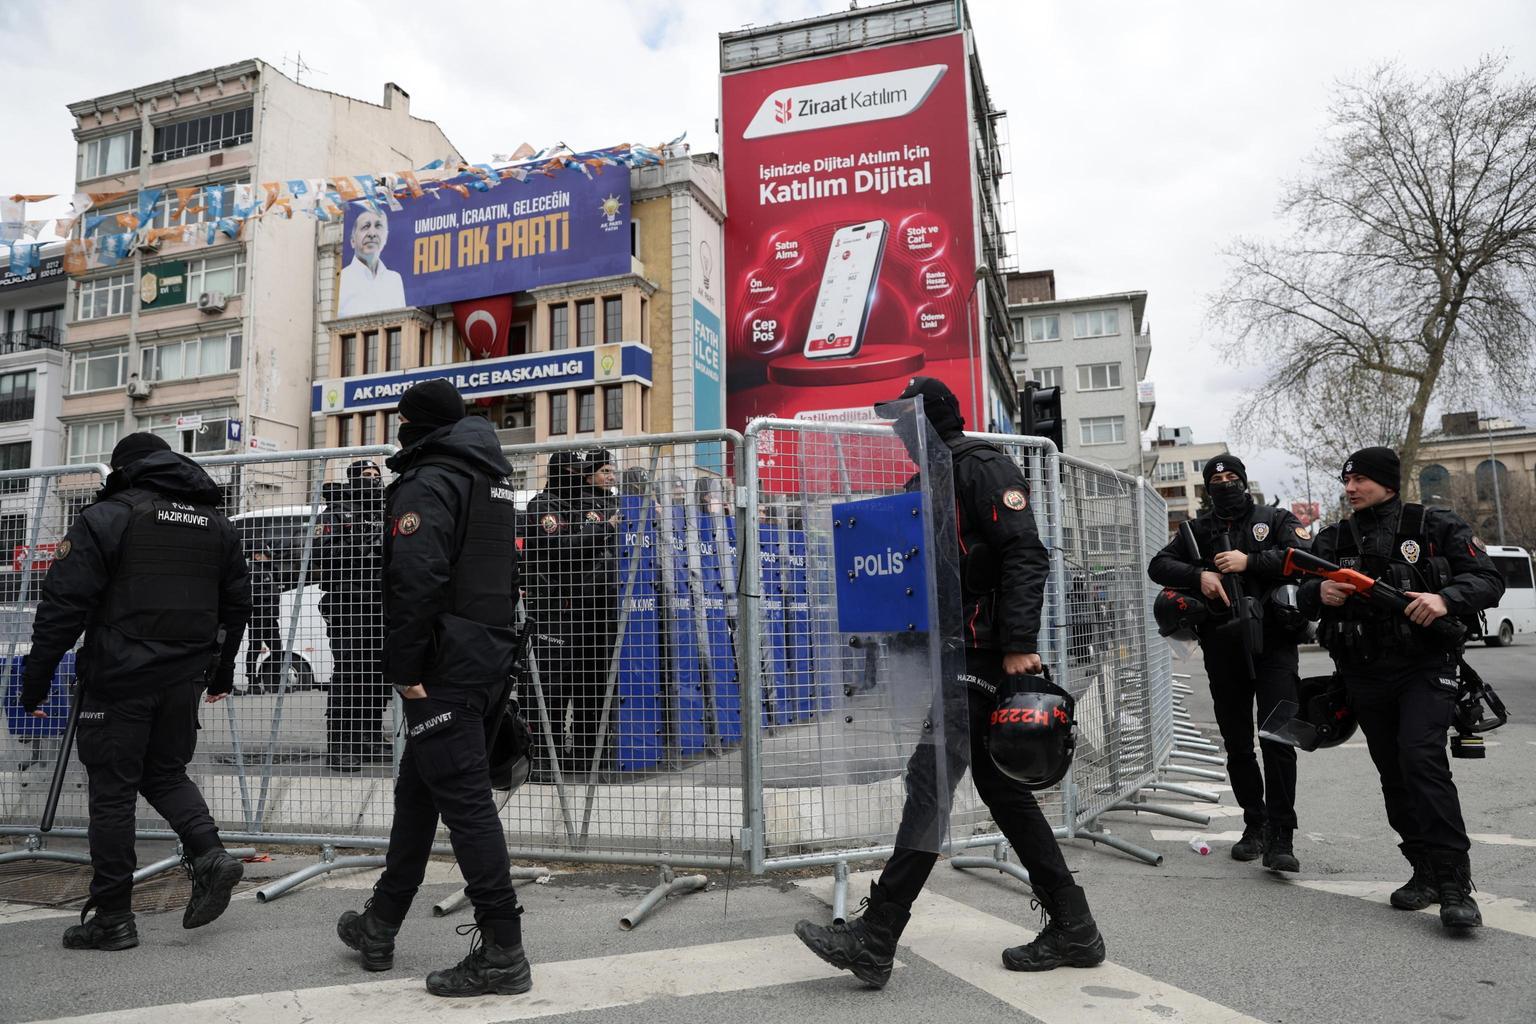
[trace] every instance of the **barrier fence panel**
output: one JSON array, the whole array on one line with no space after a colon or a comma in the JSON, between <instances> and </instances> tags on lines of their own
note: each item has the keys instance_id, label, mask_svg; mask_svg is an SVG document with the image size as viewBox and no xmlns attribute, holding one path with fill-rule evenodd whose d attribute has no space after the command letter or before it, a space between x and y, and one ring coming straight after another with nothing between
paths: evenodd
<instances>
[{"instance_id":1,"label":"barrier fence panel","mask_svg":"<svg viewBox=\"0 0 1536 1024\"><path fill-rule=\"evenodd\" d=\"M1166 639L1159 635L1155 622L1150 613L1151 602L1160 589L1144 576L1144 614L1146 645L1146 669L1150 719L1152 770L1159 770L1167 765L1174 749L1174 739L1172 655ZM1143 547L1141 565L1148 565L1153 557L1167 542L1169 536L1166 501L1143 479L1140 486Z\"/></svg>"}]
</instances>

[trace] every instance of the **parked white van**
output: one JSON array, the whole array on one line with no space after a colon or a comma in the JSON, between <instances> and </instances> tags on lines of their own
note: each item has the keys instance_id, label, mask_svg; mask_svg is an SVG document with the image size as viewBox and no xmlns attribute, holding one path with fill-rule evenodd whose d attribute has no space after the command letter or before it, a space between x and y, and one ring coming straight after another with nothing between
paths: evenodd
<instances>
[{"instance_id":1,"label":"parked white van","mask_svg":"<svg viewBox=\"0 0 1536 1024\"><path fill-rule=\"evenodd\" d=\"M229 518L241 536L246 555L254 572L256 552L270 552L271 569L278 581L279 597L276 609L277 643L267 645L267 652L259 657L252 679L247 677L248 654L252 631L249 627L236 661L235 693L273 691L278 688L288 637L292 636L288 689L292 691L327 686L333 671L333 657L319 604L324 592L316 585L296 586L306 538L314 531L315 519L311 505L277 507L238 514Z\"/></svg>"},{"instance_id":2,"label":"parked white van","mask_svg":"<svg viewBox=\"0 0 1536 1024\"><path fill-rule=\"evenodd\" d=\"M1506 646L1512 644L1516 635L1536 632L1536 585L1533 581L1532 558L1527 550L1519 547L1489 545L1486 550L1503 577L1507 589L1497 607L1487 610L1487 633L1484 642L1490 646Z\"/></svg>"}]
</instances>

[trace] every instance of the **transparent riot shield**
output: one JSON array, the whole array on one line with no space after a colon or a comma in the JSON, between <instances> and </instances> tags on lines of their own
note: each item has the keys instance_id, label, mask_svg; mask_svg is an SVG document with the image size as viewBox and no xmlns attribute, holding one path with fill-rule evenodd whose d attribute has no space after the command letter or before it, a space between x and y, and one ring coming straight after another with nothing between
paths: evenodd
<instances>
[{"instance_id":1,"label":"transparent riot shield","mask_svg":"<svg viewBox=\"0 0 1536 1024\"><path fill-rule=\"evenodd\" d=\"M762 646L765 785L784 797L778 806L769 795L770 834L774 813L807 814L795 831L814 833L826 846L895 845L938 852L948 841L952 795L967 768L970 744L961 629L960 574L950 453L911 400L880 407L883 419L860 424L809 423L795 433L793 469L764 482L782 494L765 502L758 526L762 567Z\"/></svg>"}]
</instances>

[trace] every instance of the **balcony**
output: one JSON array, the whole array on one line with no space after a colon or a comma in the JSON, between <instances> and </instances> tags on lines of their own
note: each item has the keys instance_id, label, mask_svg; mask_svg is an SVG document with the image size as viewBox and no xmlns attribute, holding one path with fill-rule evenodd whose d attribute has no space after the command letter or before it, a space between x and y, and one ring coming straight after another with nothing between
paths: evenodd
<instances>
[{"instance_id":1,"label":"balcony","mask_svg":"<svg viewBox=\"0 0 1536 1024\"><path fill-rule=\"evenodd\" d=\"M1149 330L1143 330L1143 332L1136 336L1134 350L1137 369L1137 381L1143 380L1147 372L1152 348L1151 334Z\"/></svg>"},{"instance_id":2,"label":"balcony","mask_svg":"<svg viewBox=\"0 0 1536 1024\"><path fill-rule=\"evenodd\" d=\"M5 398L0 398L0 423L8 423L33 420L35 413L35 395L28 393Z\"/></svg>"},{"instance_id":3,"label":"balcony","mask_svg":"<svg viewBox=\"0 0 1536 1024\"><path fill-rule=\"evenodd\" d=\"M61 350L64 336L64 328L54 327L42 327L25 330L18 330L6 333L0 333L0 355L7 355L20 352L44 349Z\"/></svg>"},{"instance_id":4,"label":"balcony","mask_svg":"<svg viewBox=\"0 0 1536 1024\"><path fill-rule=\"evenodd\" d=\"M1145 431L1150 428L1152 418L1156 405L1155 386L1152 382L1142 380L1137 385L1137 396L1140 424L1140 430Z\"/></svg>"}]
</instances>

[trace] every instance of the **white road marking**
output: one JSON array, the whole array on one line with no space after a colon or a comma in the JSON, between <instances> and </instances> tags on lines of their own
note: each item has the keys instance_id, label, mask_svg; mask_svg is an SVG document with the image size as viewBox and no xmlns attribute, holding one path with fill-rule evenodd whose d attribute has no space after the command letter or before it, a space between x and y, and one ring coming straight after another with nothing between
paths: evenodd
<instances>
[{"instance_id":1,"label":"white road marking","mask_svg":"<svg viewBox=\"0 0 1536 1024\"><path fill-rule=\"evenodd\" d=\"M1062 969L1041 973L1014 973L1001 966L1002 948L1030 941L1033 930L928 891L918 898L900 944L944 971L1047 1024L1191 1024L1262 1024L1259 1020L1158 980L1109 962L1092 969ZM831 879L797 883L830 904ZM867 872L851 876L850 891L861 891L877 876Z\"/></svg>"},{"instance_id":2,"label":"white road marking","mask_svg":"<svg viewBox=\"0 0 1536 1024\"><path fill-rule=\"evenodd\" d=\"M387 1020L395 1024L489 1024L587 1012L647 1002L653 999L733 992L824 979L842 974L809 953L793 935L771 937L533 965L534 988L525 995L446 1000L427 994L419 978L262 993L194 1002L136 1008L58 1019L46 1024L235 1024L302 1024L306 1022Z\"/></svg>"},{"instance_id":3,"label":"white road marking","mask_svg":"<svg viewBox=\"0 0 1536 1024\"><path fill-rule=\"evenodd\" d=\"M1485 926L1536 939L1536 914L1526 901L1500 897L1484 891L1476 891L1473 895L1481 911ZM1389 906L1388 896L1402 882L1286 879L1292 884L1319 891L1348 896ZM1438 906L1431 906L1420 912L1438 917Z\"/></svg>"},{"instance_id":4,"label":"white road marking","mask_svg":"<svg viewBox=\"0 0 1536 1024\"><path fill-rule=\"evenodd\" d=\"M0 925L11 924L55 918L71 918L78 919L79 914L78 910L60 909L6 901L0 901Z\"/></svg>"},{"instance_id":5,"label":"white road marking","mask_svg":"<svg viewBox=\"0 0 1536 1024\"><path fill-rule=\"evenodd\" d=\"M1472 841L1493 845L1527 847L1536 848L1536 839L1517 837L1506 834L1468 834Z\"/></svg>"},{"instance_id":6,"label":"white road marking","mask_svg":"<svg viewBox=\"0 0 1536 1024\"><path fill-rule=\"evenodd\" d=\"M1242 838L1243 831L1228 831L1214 832L1195 830L1151 829L1151 836L1154 841L1180 842L1187 843L1197 838L1203 839L1209 843L1234 843Z\"/></svg>"}]
</instances>

